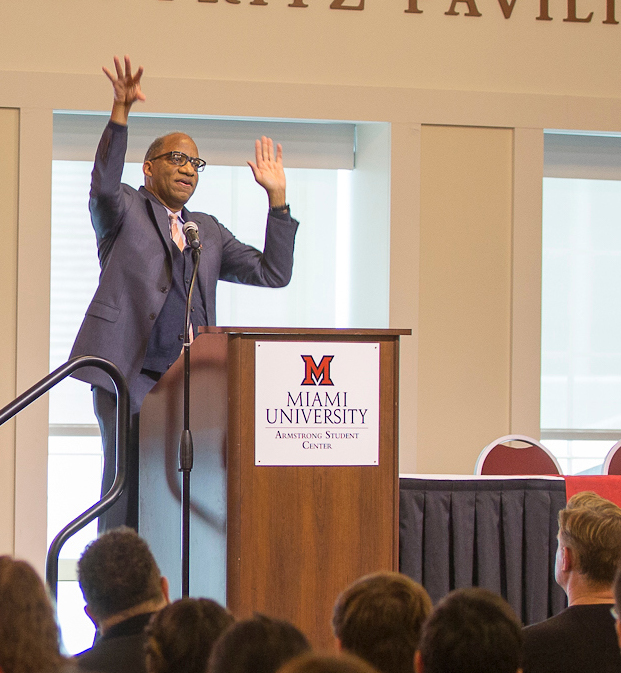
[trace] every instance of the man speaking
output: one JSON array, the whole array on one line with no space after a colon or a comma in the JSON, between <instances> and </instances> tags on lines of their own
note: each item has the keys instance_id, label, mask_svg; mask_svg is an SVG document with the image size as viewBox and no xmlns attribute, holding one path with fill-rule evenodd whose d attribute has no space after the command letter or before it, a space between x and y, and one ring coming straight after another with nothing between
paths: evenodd
<instances>
[{"instance_id":1,"label":"man speaking","mask_svg":"<svg viewBox=\"0 0 621 673\"><path fill-rule=\"evenodd\" d=\"M192 332L196 334L199 326L215 324L216 281L220 280L269 287L285 287L291 279L294 243L298 222L291 218L286 197L281 145L274 149L272 140L265 137L255 142L256 162L248 162L257 183L267 191L269 211L263 252L240 242L211 215L186 210L185 205L196 189L199 173L205 166L192 139L183 133L172 133L155 140L148 149L143 163L144 185L137 191L121 182L127 144L127 119L134 101L146 99L140 88L142 67L133 74L128 56L123 63L115 56L115 73L103 68L115 91L112 113L97 150L92 176L89 206L96 237L101 270L99 284L73 346L71 356L89 355L106 358L116 364L127 379L130 393L131 415L128 482L124 495L99 519L100 532L123 524L138 527L138 414L145 396L181 353L187 290L193 269L191 251L183 232L183 223L195 222L203 252L191 309ZM83 368L74 375L92 385L95 412L100 426L104 451L103 494L111 487L115 472L116 398L112 381L99 369Z\"/></svg>"}]
</instances>

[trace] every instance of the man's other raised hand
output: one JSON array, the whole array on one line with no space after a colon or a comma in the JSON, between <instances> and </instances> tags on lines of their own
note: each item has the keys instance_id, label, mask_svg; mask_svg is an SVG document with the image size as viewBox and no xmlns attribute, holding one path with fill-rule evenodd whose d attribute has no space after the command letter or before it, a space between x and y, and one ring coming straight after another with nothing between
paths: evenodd
<instances>
[{"instance_id":1,"label":"man's other raised hand","mask_svg":"<svg viewBox=\"0 0 621 673\"><path fill-rule=\"evenodd\" d=\"M286 205L286 182L282 159L282 148L279 143L276 148L276 155L274 155L274 147L272 139L264 136L260 140L256 140L255 145L255 152L256 158L255 162L247 161L252 170L256 181L260 185L267 191L270 207L280 207Z\"/></svg>"},{"instance_id":2,"label":"man's other raised hand","mask_svg":"<svg viewBox=\"0 0 621 673\"><path fill-rule=\"evenodd\" d=\"M131 63L129 56L124 55L124 69L118 56L114 56L115 74L105 67L101 68L112 83L114 92L114 99L111 117L111 121L119 124L126 125L131 107L136 100L143 101L147 98L141 90L140 82L143 72L142 66L132 75Z\"/></svg>"}]
</instances>

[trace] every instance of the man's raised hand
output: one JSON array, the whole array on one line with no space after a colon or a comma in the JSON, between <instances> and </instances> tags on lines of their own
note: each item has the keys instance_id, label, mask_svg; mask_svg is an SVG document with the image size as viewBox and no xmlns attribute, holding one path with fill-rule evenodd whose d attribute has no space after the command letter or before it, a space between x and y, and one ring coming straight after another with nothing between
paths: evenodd
<instances>
[{"instance_id":1,"label":"man's raised hand","mask_svg":"<svg viewBox=\"0 0 621 673\"><path fill-rule=\"evenodd\" d=\"M278 207L286 205L286 182L282 159L282 148L279 143L276 148L276 156L274 156L274 147L272 139L264 136L259 140L255 140L255 149L256 159L254 163L250 161L247 162L253 172L256 182L264 188L268 192L269 203L270 207Z\"/></svg>"},{"instance_id":2,"label":"man's raised hand","mask_svg":"<svg viewBox=\"0 0 621 673\"><path fill-rule=\"evenodd\" d=\"M131 107L136 100L144 101L146 97L141 90L140 82L143 72L143 66L139 67L135 74L132 75L130 58L126 55L124 58L124 69L119 58L115 55L114 60L116 74L113 74L107 67L101 68L108 78L112 83L114 92L114 101L112 111L111 120L117 123L125 125L126 124Z\"/></svg>"}]
</instances>

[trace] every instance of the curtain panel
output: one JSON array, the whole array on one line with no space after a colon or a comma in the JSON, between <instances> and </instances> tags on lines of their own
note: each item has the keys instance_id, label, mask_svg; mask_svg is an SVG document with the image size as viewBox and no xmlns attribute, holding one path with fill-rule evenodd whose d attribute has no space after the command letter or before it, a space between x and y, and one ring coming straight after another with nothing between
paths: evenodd
<instances>
[{"instance_id":1,"label":"curtain panel","mask_svg":"<svg viewBox=\"0 0 621 673\"><path fill-rule=\"evenodd\" d=\"M424 586L435 603L453 589L475 586L484 587L502 595L512 606L525 625L539 622L561 611L566 605L566 596L554 579L558 511L566 505L565 480L527 479L468 479L464 480L400 478L400 570Z\"/></svg>"}]
</instances>

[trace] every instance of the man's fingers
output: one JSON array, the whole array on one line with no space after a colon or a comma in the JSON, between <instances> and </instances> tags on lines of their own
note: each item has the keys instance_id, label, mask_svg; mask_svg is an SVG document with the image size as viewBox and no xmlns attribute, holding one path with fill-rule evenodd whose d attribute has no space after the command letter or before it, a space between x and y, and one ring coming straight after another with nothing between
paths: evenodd
<instances>
[{"instance_id":1,"label":"man's fingers","mask_svg":"<svg viewBox=\"0 0 621 673\"><path fill-rule=\"evenodd\" d=\"M269 161L273 160L273 143L271 139L264 136L262 136L261 140L262 142L263 156L266 161Z\"/></svg>"},{"instance_id":2,"label":"man's fingers","mask_svg":"<svg viewBox=\"0 0 621 673\"><path fill-rule=\"evenodd\" d=\"M262 136L260 140L255 140L255 149L257 160L261 159L262 161L271 162L274 160L274 145L272 139L265 136ZM277 155L276 157L277 161L282 157L282 149L279 144L277 147Z\"/></svg>"},{"instance_id":3,"label":"man's fingers","mask_svg":"<svg viewBox=\"0 0 621 673\"><path fill-rule=\"evenodd\" d=\"M112 74L109 69L104 66L102 69L103 71L113 84L115 82L115 78Z\"/></svg>"},{"instance_id":4,"label":"man's fingers","mask_svg":"<svg viewBox=\"0 0 621 673\"><path fill-rule=\"evenodd\" d=\"M117 56L114 56L114 62L117 75L118 79L123 77L123 72L120 60Z\"/></svg>"},{"instance_id":5,"label":"man's fingers","mask_svg":"<svg viewBox=\"0 0 621 673\"><path fill-rule=\"evenodd\" d=\"M251 169L256 180L259 173L259 172L258 168L256 164L250 161L247 161L247 163Z\"/></svg>"},{"instance_id":6,"label":"man's fingers","mask_svg":"<svg viewBox=\"0 0 621 673\"><path fill-rule=\"evenodd\" d=\"M261 163L263 159L262 152L262 148L261 141L257 139L256 141L255 139L255 160L257 165ZM252 163L248 161L249 165Z\"/></svg>"},{"instance_id":7,"label":"man's fingers","mask_svg":"<svg viewBox=\"0 0 621 673\"><path fill-rule=\"evenodd\" d=\"M140 88L140 80L144 71L143 67L141 65L137 71L133 79L133 82L136 89L136 98L143 101L146 100L146 96L142 92Z\"/></svg>"},{"instance_id":8,"label":"man's fingers","mask_svg":"<svg viewBox=\"0 0 621 673\"><path fill-rule=\"evenodd\" d=\"M277 149L276 160L278 163L282 163L282 147L280 143L277 144Z\"/></svg>"},{"instance_id":9,"label":"man's fingers","mask_svg":"<svg viewBox=\"0 0 621 673\"><path fill-rule=\"evenodd\" d=\"M127 78L131 78L131 63L130 59L128 55L124 55L125 69L125 75Z\"/></svg>"}]
</instances>

